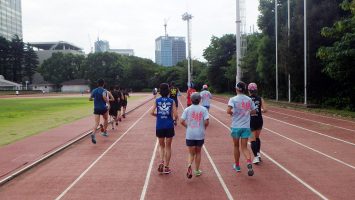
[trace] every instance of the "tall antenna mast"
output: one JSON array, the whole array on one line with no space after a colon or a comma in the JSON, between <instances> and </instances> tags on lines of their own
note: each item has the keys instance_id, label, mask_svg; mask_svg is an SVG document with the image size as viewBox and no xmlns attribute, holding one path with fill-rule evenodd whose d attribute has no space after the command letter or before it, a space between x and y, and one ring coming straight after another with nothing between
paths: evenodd
<instances>
[{"instance_id":1,"label":"tall antenna mast","mask_svg":"<svg viewBox=\"0 0 355 200\"><path fill-rule=\"evenodd\" d=\"M165 36L167 37L168 36L167 31L167 22L169 21L169 17L167 20L165 17L164 22Z\"/></svg>"}]
</instances>

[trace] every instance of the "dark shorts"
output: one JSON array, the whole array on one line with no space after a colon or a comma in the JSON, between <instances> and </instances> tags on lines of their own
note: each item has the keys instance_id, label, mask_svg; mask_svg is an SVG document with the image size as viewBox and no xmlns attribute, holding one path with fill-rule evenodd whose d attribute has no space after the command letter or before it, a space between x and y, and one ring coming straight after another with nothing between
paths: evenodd
<instances>
[{"instance_id":1,"label":"dark shorts","mask_svg":"<svg viewBox=\"0 0 355 200\"><path fill-rule=\"evenodd\" d=\"M195 146L202 147L204 143L204 140L190 140L186 139L186 145L190 147Z\"/></svg>"},{"instance_id":2,"label":"dark shorts","mask_svg":"<svg viewBox=\"0 0 355 200\"><path fill-rule=\"evenodd\" d=\"M126 107L127 105L127 100L123 100L121 104L122 107Z\"/></svg>"},{"instance_id":3,"label":"dark shorts","mask_svg":"<svg viewBox=\"0 0 355 200\"><path fill-rule=\"evenodd\" d=\"M117 116L118 106L112 106L109 111L109 115L112 116L118 117Z\"/></svg>"},{"instance_id":4,"label":"dark shorts","mask_svg":"<svg viewBox=\"0 0 355 200\"><path fill-rule=\"evenodd\" d=\"M161 138L170 138L174 137L175 133L174 128L170 128L172 129L157 129L156 132L156 137Z\"/></svg>"},{"instance_id":5,"label":"dark shorts","mask_svg":"<svg viewBox=\"0 0 355 200\"><path fill-rule=\"evenodd\" d=\"M210 106L202 106L205 107L208 111L210 108Z\"/></svg>"},{"instance_id":6,"label":"dark shorts","mask_svg":"<svg viewBox=\"0 0 355 200\"><path fill-rule=\"evenodd\" d=\"M261 130L263 126L263 120L251 120L250 127L251 131Z\"/></svg>"},{"instance_id":7,"label":"dark shorts","mask_svg":"<svg viewBox=\"0 0 355 200\"><path fill-rule=\"evenodd\" d=\"M94 114L97 115L103 115L107 112L107 108L103 109L94 109Z\"/></svg>"}]
</instances>

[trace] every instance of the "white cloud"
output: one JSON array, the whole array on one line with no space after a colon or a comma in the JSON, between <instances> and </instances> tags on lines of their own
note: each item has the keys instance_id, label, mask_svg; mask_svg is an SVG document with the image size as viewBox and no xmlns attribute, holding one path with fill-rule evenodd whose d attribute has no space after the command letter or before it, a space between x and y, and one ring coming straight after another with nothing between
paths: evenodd
<instances>
[{"instance_id":1,"label":"white cloud","mask_svg":"<svg viewBox=\"0 0 355 200\"><path fill-rule=\"evenodd\" d=\"M181 18L182 14L187 11L193 15L192 24L192 57L203 60L202 54L204 49L208 46L212 35L219 36L229 33L235 33L235 6L236 0L126 0L22 0L24 42L42 42L63 40L77 45L84 48L85 52L90 52L90 46L89 37L90 35L92 45L99 35L101 39L109 40L111 48L131 48L135 50L136 56L147 58L154 60L154 52L155 48L154 43L156 38L164 34L164 19L169 19L167 29L169 35L176 36L186 36L186 23ZM249 25L256 24L258 0L245 0L247 3L247 31L249 31Z\"/></svg>"}]
</instances>

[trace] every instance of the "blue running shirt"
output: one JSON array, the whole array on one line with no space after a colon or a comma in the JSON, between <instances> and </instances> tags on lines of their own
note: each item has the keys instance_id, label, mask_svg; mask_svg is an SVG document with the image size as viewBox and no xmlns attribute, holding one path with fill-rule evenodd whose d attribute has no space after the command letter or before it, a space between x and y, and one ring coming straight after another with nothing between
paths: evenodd
<instances>
[{"instance_id":1,"label":"blue running shirt","mask_svg":"<svg viewBox=\"0 0 355 200\"><path fill-rule=\"evenodd\" d=\"M156 129L169 129L174 128L172 113L173 111L173 104L174 100L170 98L165 97L161 97L157 99L156 100L157 114Z\"/></svg>"},{"instance_id":2,"label":"blue running shirt","mask_svg":"<svg viewBox=\"0 0 355 200\"><path fill-rule=\"evenodd\" d=\"M107 93L105 89L101 87L97 87L99 88L94 89L91 94L91 97L94 98L94 109L101 110L107 109L106 108L106 103L103 98L104 94L106 97L106 93Z\"/></svg>"}]
</instances>

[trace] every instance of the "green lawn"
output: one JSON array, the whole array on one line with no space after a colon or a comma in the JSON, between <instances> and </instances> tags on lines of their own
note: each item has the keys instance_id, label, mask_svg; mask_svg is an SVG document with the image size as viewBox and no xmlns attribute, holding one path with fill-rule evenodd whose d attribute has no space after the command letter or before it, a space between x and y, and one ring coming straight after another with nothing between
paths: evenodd
<instances>
[{"instance_id":1,"label":"green lawn","mask_svg":"<svg viewBox=\"0 0 355 200\"><path fill-rule=\"evenodd\" d=\"M0 146L2 146L32 135L39 133L54 127L74 121L92 114L93 110L93 102L88 101L88 97L60 97L56 98L28 98L0 99ZM129 101L141 98L140 96L129 97Z\"/></svg>"}]
</instances>

